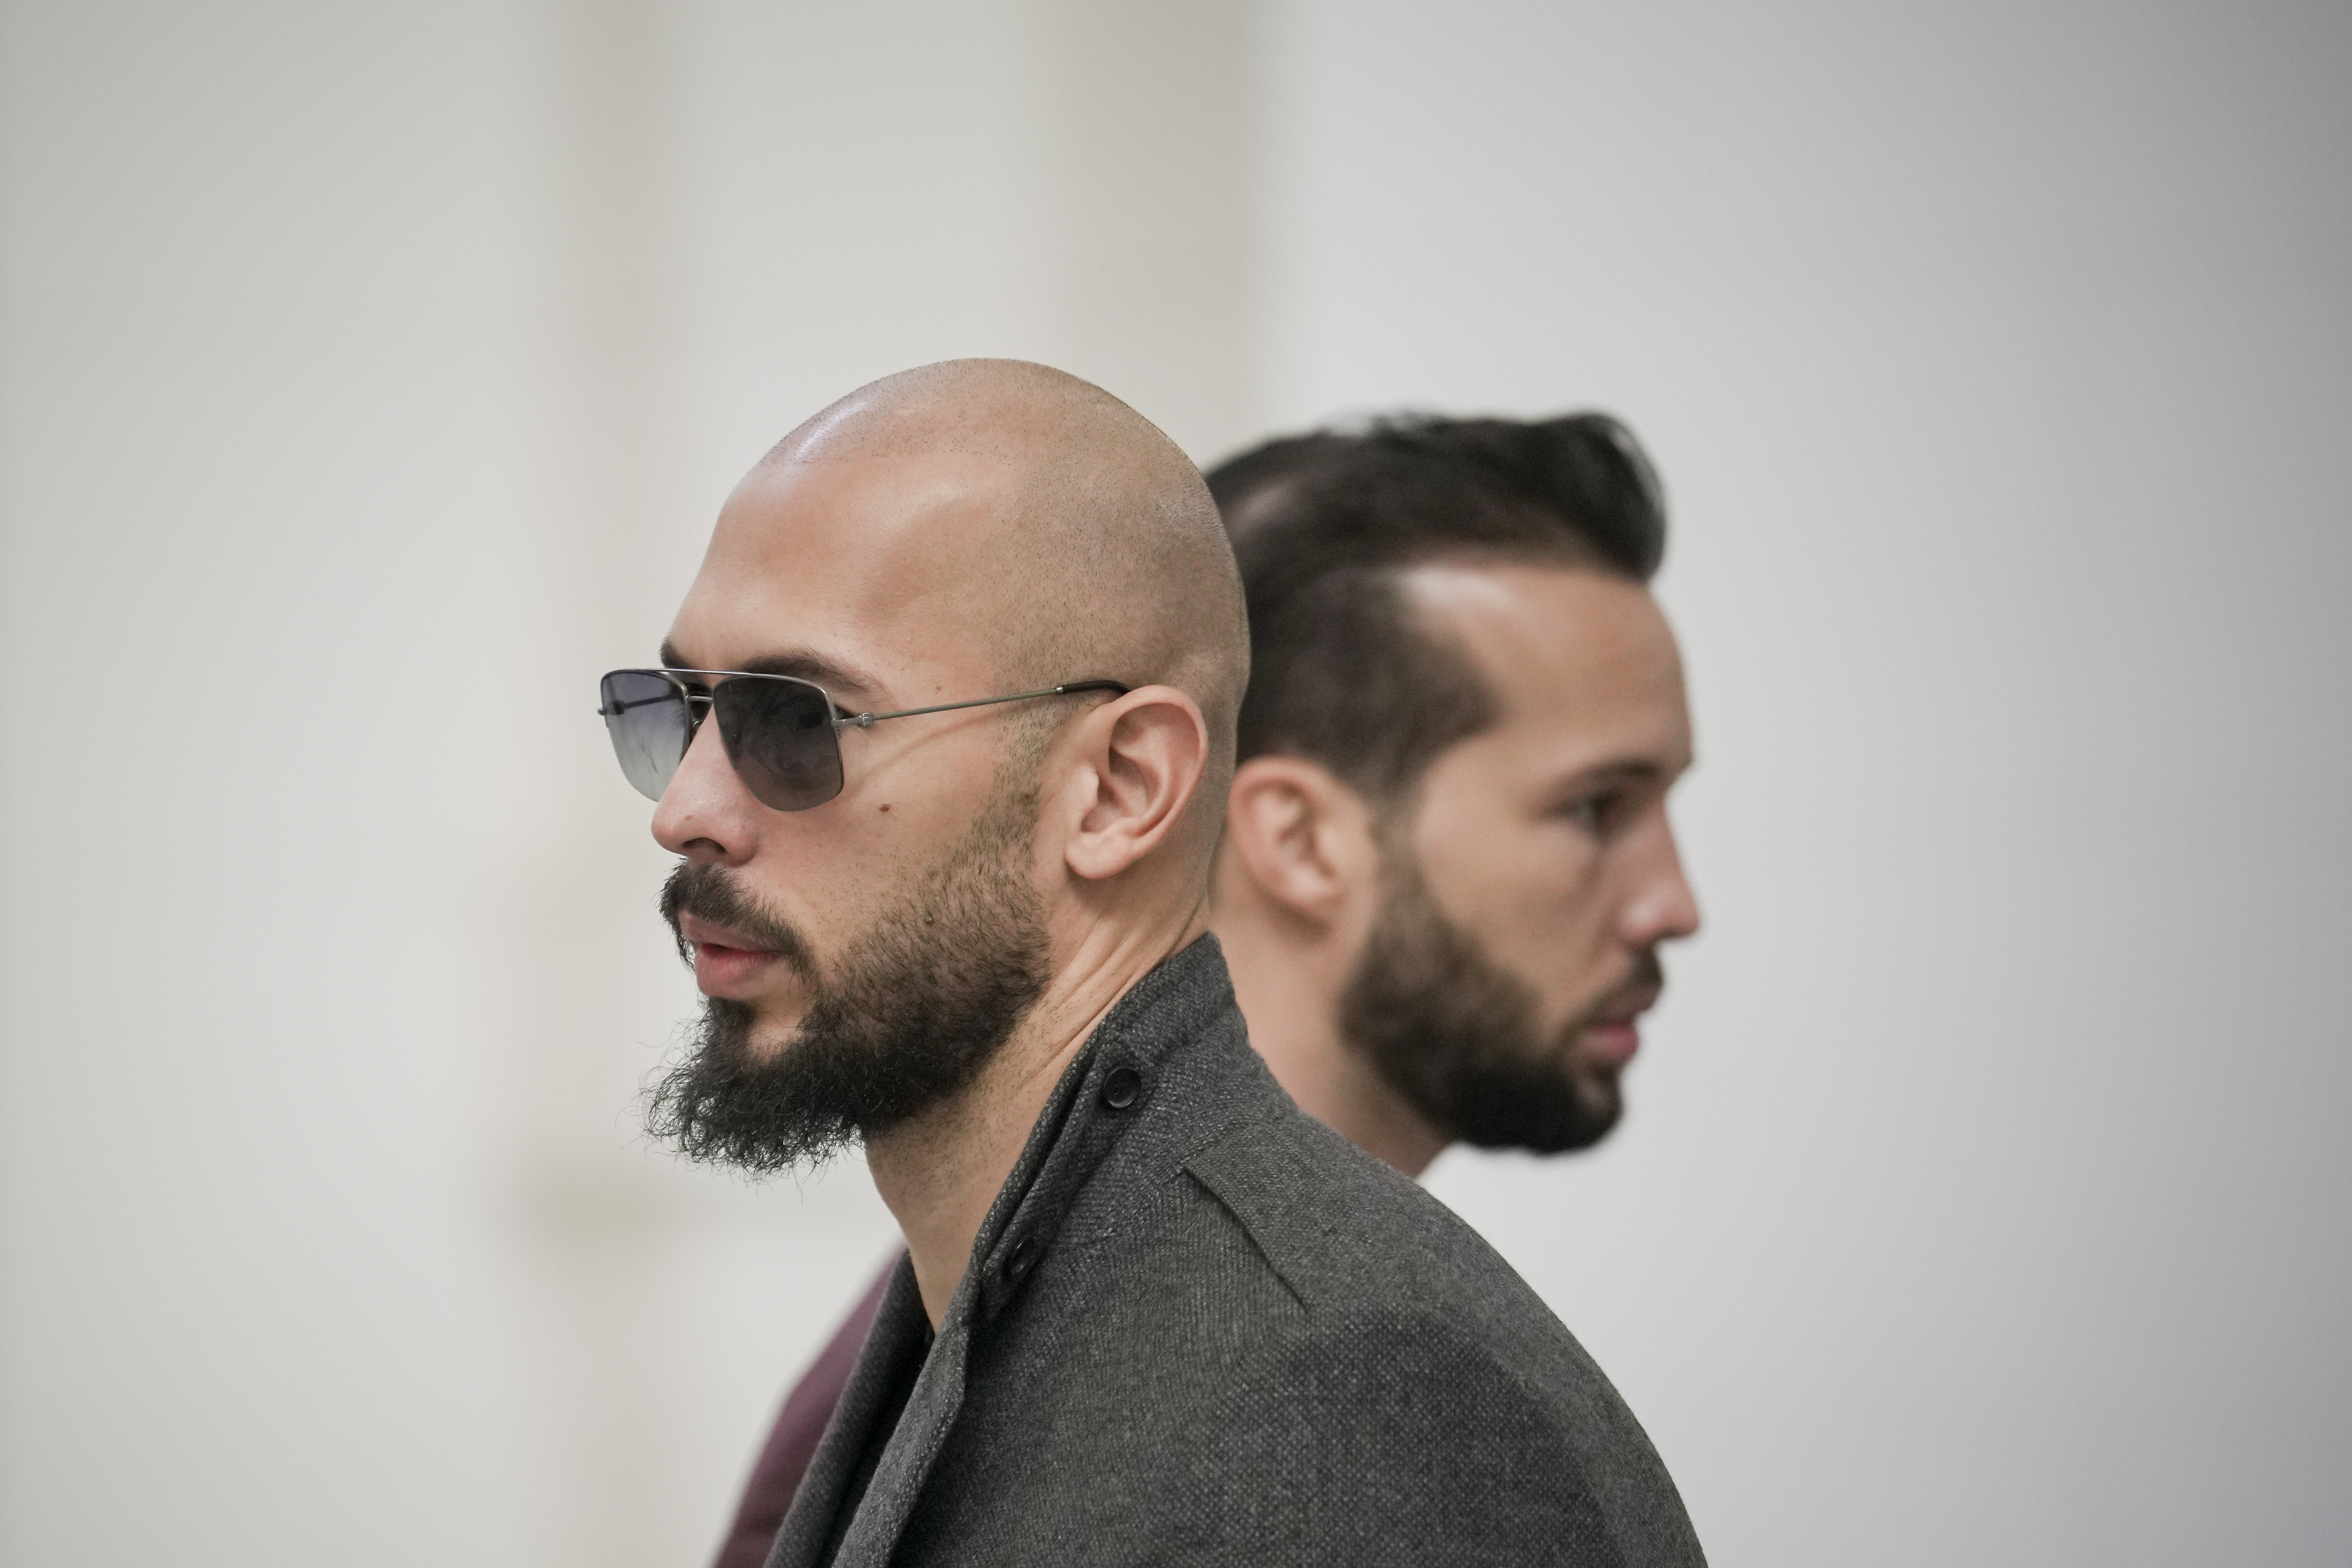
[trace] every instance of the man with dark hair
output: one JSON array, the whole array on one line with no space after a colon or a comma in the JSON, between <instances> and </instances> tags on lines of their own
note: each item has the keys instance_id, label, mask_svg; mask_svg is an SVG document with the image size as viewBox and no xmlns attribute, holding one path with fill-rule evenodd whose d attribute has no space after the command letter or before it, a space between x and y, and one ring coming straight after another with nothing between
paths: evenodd
<instances>
[{"instance_id":1,"label":"man with dark hair","mask_svg":"<svg viewBox=\"0 0 2352 1568\"><path fill-rule=\"evenodd\" d=\"M1690 730L1675 642L1646 586L1664 553L1664 515L1654 473L1629 433L1608 416L1586 414L1538 422L1415 418L1269 442L1208 476L1241 562L1252 628L1253 676L1243 707L1213 924L1224 946L1255 1044L1303 1107L1411 1175L1453 1141L1552 1152L1592 1144L1620 1116L1620 1076L1638 1046L1636 1021L1664 984L1657 947L1696 931L1698 917L1664 810L1666 793L1691 761Z\"/></svg>"},{"instance_id":2,"label":"man with dark hair","mask_svg":"<svg viewBox=\"0 0 2352 1568\"><path fill-rule=\"evenodd\" d=\"M1257 1047L1301 1107L1413 1176L1452 1140L1546 1151L1589 1145L1617 1118L1619 1073L1637 1043L1633 1021L1659 993L1658 944L1696 927L1662 803L1690 752L1674 643L1643 587L1665 546L1665 520L1649 464L1618 422L1588 414L1537 423L1423 418L1269 442L1213 469L1208 479L1243 563L1254 662L1212 913ZM719 1556L719 1568L753 1568L766 1554L889 1280L884 1274L786 1401Z\"/></svg>"}]
</instances>

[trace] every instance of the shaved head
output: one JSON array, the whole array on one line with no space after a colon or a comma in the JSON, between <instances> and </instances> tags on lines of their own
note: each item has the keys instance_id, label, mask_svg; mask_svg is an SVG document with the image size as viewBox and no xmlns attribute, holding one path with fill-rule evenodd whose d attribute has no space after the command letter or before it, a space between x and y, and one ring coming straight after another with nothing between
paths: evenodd
<instances>
[{"instance_id":1,"label":"shaved head","mask_svg":"<svg viewBox=\"0 0 2352 1568\"><path fill-rule=\"evenodd\" d=\"M898 543L955 563L956 627L986 647L994 679L1008 691L1095 678L1174 687L1197 701L1212 734L1212 759L1193 809L1215 820L1233 769L1233 736L1248 673L1247 629L1238 572L1213 497L1191 459L1150 421L1098 386L1031 362L982 359L939 363L886 377L845 396L794 429L761 460L762 470L832 465L894 467L935 474L930 495L914 498L926 521ZM1042 728L1061 715L1034 709L1018 721Z\"/></svg>"},{"instance_id":2,"label":"shaved head","mask_svg":"<svg viewBox=\"0 0 2352 1568\"><path fill-rule=\"evenodd\" d=\"M969 360L929 366L864 386L797 428L748 473L727 501L662 655L719 721L692 729L655 811L655 837L681 859L663 905L709 1002L696 1047L656 1090L655 1125L690 1152L766 1171L806 1163L847 1138L884 1133L960 1095L1034 1023L1036 1049L1059 1053L1140 973L1202 930L1249 658L1239 573L1207 485L1182 452L1138 413L1090 384L1031 363ZM780 806L752 793L735 763L783 733L720 703L731 682L767 676L817 683L835 707L835 792L807 806Z\"/></svg>"}]
</instances>

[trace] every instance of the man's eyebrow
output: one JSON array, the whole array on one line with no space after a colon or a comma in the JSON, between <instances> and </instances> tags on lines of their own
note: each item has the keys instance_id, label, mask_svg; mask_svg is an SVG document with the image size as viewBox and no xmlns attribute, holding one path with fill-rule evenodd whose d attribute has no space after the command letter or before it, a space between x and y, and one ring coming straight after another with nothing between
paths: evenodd
<instances>
[{"instance_id":1,"label":"man's eyebrow","mask_svg":"<svg viewBox=\"0 0 2352 1568\"><path fill-rule=\"evenodd\" d=\"M845 662L803 649L764 655L746 661L740 666L740 673L788 676L814 682L831 689L846 689L868 696L878 695L882 686L874 677ZM674 643L665 640L659 651L664 667L675 669L692 668Z\"/></svg>"},{"instance_id":2,"label":"man's eyebrow","mask_svg":"<svg viewBox=\"0 0 2352 1568\"><path fill-rule=\"evenodd\" d=\"M835 689L846 689L871 696L881 690L880 684L873 676L843 662L803 649L763 656L746 661L741 668L744 673L790 676Z\"/></svg>"},{"instance_id":3,"label":"man's eyebrow","mask_svg":"<svg viewBox=\"0 0 2352 1568\"><path fill-rule=\"evenodd\" d=\"M1651 784L1670 778L1678 771L1654 760L1644 758L1625 758L1575 769L1559 776L1554 787L1564 790L1581 790L1601 786Z\"/></svg>"}]
</instances>

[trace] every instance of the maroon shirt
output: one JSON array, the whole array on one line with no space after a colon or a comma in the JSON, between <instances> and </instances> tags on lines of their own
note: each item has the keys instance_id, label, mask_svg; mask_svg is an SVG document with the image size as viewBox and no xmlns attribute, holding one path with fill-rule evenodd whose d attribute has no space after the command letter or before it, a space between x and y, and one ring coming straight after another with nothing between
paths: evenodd
<instances>
[{"instance_id":1,"label":"maroon shirt","mask_svg":"<svg viewBox=\"0 0 2352 1568\"><path fill-rule=\"evenodd\" d=\"M893 1257L788 1395L751 1473L732 1523L717 1556L715 1568L761 1568L829 1419L842 1394L899 1259Z\"/></svg>"}]
</instances>

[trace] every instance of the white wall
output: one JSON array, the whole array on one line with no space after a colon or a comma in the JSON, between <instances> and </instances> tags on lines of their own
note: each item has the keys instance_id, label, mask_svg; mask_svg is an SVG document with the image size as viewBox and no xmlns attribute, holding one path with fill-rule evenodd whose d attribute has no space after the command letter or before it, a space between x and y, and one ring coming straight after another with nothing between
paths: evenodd
<instances>
[{"instance_id":1,"label":"white wall","mask_svg":"<svg viewBox=\"0 0 2352 1568\"><path fill-rule=\"evenodd\" d=\"M1587 1340L1657 1437L1718 1563L2342 1563L2352 1551L2351 1146L2340 1129L2352 1072L2343 1007L2352 844L2341 802L2352 743L2352 13L2340 6L1537 5L1290 5L1273 37L1265 401L1277 422L1406 402L1458 409L1617 408L1653 443L1675 510L1664 593L1689 651L1702 759L1679 813L1709 928L1678 963L1617 1140L1583 1161L1448 1160L1433 1185L1505 1247Z\"/></svg>"},{"instance_id":2,"label":"white wall","mask_svg":"<svg viewBox=\"0 0 2352 1568\"><path fill-rule=\"evenodd\" d=\"M522 42L497 9L425 3L356 22L300 7L12 6L5 16L0 313L0 646L5 652L0 928L0 1556L12 1564L430 1560L453 1542L483 1562L521 1552L513 1492L536 1479L520 1368L522 1274L506 1191L498 947L515 940L490 889L529 780L499 765L503 703L475 666L530 674L533 606L514 600L544 552L524 509L521 243L512 222Z\"/></svg>"},{"instance_id":3,"label":"white wall","mask_svg":"<svg viewBox=\"0 0 2352 1568\"><path fill-rule=\"evenodd\" d=\"M887 1246L887 1224L854 1165L794 1191L682 1171L635 1136L632 1095L693 1003L649 909L663 863L588 711L594 672L649 652L734 475L800 416L873 374L953 353L1021 353L1097 376L1208 458L1266 429L1356 407L1618 408L1656 449L1677 510L1665 594L1688 642L1706 757L1682 813L1711 929L1680 961L1621 1138L1572 1163L1448 1160L1434 1181L1535 1279L1615 1373L1666 1451L1717 1562L2333 1561L2347 1542L2347 1158L2327 1123L2352 1080L2328 1002L2352 847L2330 797L2347 758L2347 52L2343 13L2263 8L1925 14L1273 5L529 3L382 5L0 4L0 1563L698 1563L780 1388Z\"/></svg>"},{"instance_id":4,"label":"white wall","mask_svg":"<svg viewBox=\"0 0 2352 1568\"><path fill-rule=\"evenodd\" d=\"M651 908L665 863L591 713L595 674L650 656L734 477L799 418L875 374L958 353L1024 353L1097 375L1205 448L1246 436L1241 13L1217 4L1101 17L1078 5L423 5L18 4L0 14L0 1563L111 1565L167 1548L189 1563L698 1563L705 1559L782 1389L890 1246L891 1230L860 1169L771 1192L680 1168L637 1136L634 1096L695 1001Z\"/></svg>"}]
</instances>

